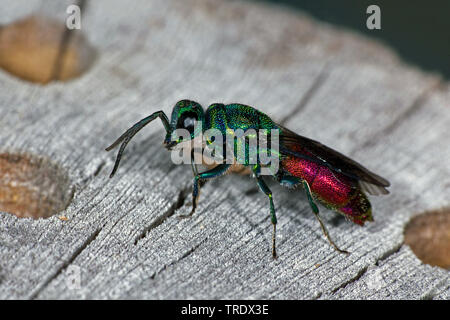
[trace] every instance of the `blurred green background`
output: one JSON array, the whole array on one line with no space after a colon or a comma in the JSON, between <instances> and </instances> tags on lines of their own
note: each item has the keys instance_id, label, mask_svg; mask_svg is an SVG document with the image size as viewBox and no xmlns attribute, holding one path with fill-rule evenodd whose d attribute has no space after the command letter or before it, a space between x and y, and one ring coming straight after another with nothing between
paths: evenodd
<instances>
[{"instance_id":1,"label":"blurred green background","mask_svg":"<svg viewBox=\"0 0 450 320\"><path fill-rule=\"evenodd\" d=\"M417 65L428 71L435 71L450 79L450 0L383 0L379 1L357 0L250 0L258 2L267 2L301 10L320 20L358 31L368 36L382 40L396 51L402 58L410 63ZM366 21L369 16L366 12L367 7L373 4L378 5L381 10L381 30L369 30L366 26Z\"/></svg>"}]
</instances>

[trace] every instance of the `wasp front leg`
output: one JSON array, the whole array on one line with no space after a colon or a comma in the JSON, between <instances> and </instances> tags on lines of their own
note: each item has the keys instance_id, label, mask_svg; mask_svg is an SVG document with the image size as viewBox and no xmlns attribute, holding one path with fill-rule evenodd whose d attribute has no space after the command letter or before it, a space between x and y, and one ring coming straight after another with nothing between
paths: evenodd
<instances>
[{"instance_id":1,"label":"wasp front leg","mask_svg":"<svg viewBox=\"0 0 450 320\"><path fill-rule=\"evenodd\" d=\"M306 180L302 180L302 183L306 192L307 197L311 208L315 216L319 222L321 226L321 228L324 234L329 242L334 248L336 250L341 253L348 254L349 254L349 252L341 249L333 242L326 228L319 215L319 210L317 206L314 202L311 192L310 186Z\"/></svg>"},{"instance_id":2,"label":"wasp front leg","mask_svg":"<svg viewBox=\"0 0 450 320\"><path fill-rule=\"evenodd\" d=\"M187 215L180 215L179 218L187 218L192 216L196 209L198 201L200 185L200 181L202 180L211 179L222 175L229 169L230 165L231 164L219 164L219 165L210 170L207 171L202 173L197 173L194 177L194 182L192 196L193 200L193 204L191 212ZM196 171L196 166L195 169Z\"/></svg>"},{"instance_id":3,"label":"wasp front leg","mask_svg":"<svg viewBox=\"0 0 450 320\"><path fill-rule=\"evenodd\" d=\"M195 162L195 152L196 151L192 150L191 155L191 166L193 174L194 177L198 175L199 173L197 166L197 164ZM205 185L207 180L200 180L199 182L199 186L200 188L204 186Z\"/></svg>"},{"instance_id":4,"label":"wasp front leg","mask_svg":"<svg viewBox=\"0 0 450 320\"><path fill-rule=\"evenodd\" d=\"M198 175L198 170L197 166L195 162L195 153L194 149L192 149L191 154L191 166L193 174L194 177Z\"/></svg>"}]
</instances>

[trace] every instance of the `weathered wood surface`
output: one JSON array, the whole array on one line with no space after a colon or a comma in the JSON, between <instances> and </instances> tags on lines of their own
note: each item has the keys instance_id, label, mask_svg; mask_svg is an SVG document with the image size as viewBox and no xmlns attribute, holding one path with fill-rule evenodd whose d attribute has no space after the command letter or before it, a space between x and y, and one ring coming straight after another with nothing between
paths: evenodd
<instances>
[{"instance_id":1,"label":"weathered wood surface","mask_svg":"<svg viewBox=\"0 0 450 320\"><path fill-rule=\"evenodd\" d=\"M450 299L449 271L423 264L403 242L403 226L417 213L450 205L450 149L450 86L437 75L427 74L401 62L395 54L382 45L352 33L319 23L308 17L252 3L204 0L173 1L161 0L131 2L98 0L89 4L82 20L82 30L99 53L91 70L73 81L42 86L24 82L0 71L0 152L24 152L49 158L66 170L75 194L67 209L47 219L20 218L6 213L0 214L0 299L137 298L141 299L192 298L344 299L413 298ZM156 122L137 136L129 146L119 171L113 179L108 178L116 153L106 153L103 149L133 123L160 108L168 112L181 97L197 100L205 106L213 102L241 102L257 107L301 134L318 140L352 157L391 181L390 196L371 198L375 221L361 229L321 206L321 213L334 240L352 255L340 255L326 242L302 192L285 190L272 183L278 214L278 259L273 261L270 252L271 227L266 198L257 191L255 181L245 176L225 176L205 186L197 212L191 219L179 220L176 216L190 211L192 174L189 166L175 166L161 144L163 136L162 126ZM65 19L65 4L43 1L18 1L2 10L0 23L5 24L46 6L46 11ZM78 266L81 271L81 286L77 289L67 289L68 266ZM68 221L58 219L63 214Z\"/></svg>"}]
</instances>

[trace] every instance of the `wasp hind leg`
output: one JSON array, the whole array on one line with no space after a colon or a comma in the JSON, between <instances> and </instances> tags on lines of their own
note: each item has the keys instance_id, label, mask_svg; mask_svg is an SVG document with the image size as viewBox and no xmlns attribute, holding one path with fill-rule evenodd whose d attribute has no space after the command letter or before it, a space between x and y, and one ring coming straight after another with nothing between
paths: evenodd
<instances>
[{"instance_id":1,"label":"wasp hind leg","mask_svg":"<svg viewBox=\"0 0 450 320\"><path fill-rule=\"evenodd\" d=\"M276 227L277 221L273 200L272 193L271 191L263 179L257 172L257 170L253 170L254 173L257 180L257 183L261 191L265 193L269 199L270 204L270 208L271 220L273 226L272 241L272 255L275 260L277 258L276 249Z\"/></svg>"},{"instance_id":2,"label":"wasp hind leg","mask_svg":"<svg viewBox=\"0 0 450 320\"><path fill-rule=\"evenodd\" d=\"M182 218L187 218L192 216L196 209L198 201L199 196L200 182L202 180L211 179L222 175L229 169L230 165L231 164L219 164L219 165L210 170L206 171L207 172L199 173L195 174L196 169L196 167L194 172L195 176L194 177L194 182L192 195L193 201L192 208L191 212L187 215L181 215L177 217Z\"/></svg>"},{"instance_id":3,"label":"wasp hind leg","mask_svg":"<svg viewBox=\"0 0 450 320\"><path fill-rule=\"evenodd\" d=\"M319 210L316 204L315 204L312 196L310 187L307 181L303 180L302 179L302 183L306 192L307 197L312 210L315 216L319 222L321 226L322 231L331 245L333 246L335 250L341 253L348 254L349 254L349 252L341 249L335 244L329 235L329 234L326 228L319 215Z\"/></svg>"}]
</instances>

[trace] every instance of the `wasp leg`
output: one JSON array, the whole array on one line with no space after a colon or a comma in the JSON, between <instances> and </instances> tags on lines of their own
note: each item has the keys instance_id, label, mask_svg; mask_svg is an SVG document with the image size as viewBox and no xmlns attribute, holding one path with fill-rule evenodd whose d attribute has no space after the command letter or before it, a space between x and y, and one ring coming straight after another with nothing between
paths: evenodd
<instances>
[{"instance_id":1,"label":"wasp leg","mask_svg":"<svg viewBox=\"0 0 450 320\"><path fill-rule=\"evenodd\" d=\"M199 192L199 180L206 179L211 179L219 176L224 174L229 168L231 164L219 164L219 165L208 171L198 174L194 176L194 183L192 196L193 198L193 206L191 212L187 215L180 215L179 218L187 218L191 216L192 216L196 209L198 200Z\"/></svg>"},{"instance_id":2,"label":"wasp leg","mask_svg":"<svg viewBox=\"0 0 450 320\"><path fill-rule=\"evenodd\" d=\"M258 185L261 191L265 193L268 197L269 198L270 206L271 221L273 226L272 241L272 255L275 260L277 258L276 249L276 227L277 221L273 200L272 193L271 191L263 179L258 173L255 169L253 171L257 180Z\"/></svg>"},{"instance_id":3,"label":"wasp leg","mask_svg":"<svg viewBox=\"0 0 450 320\"><path fill-rule=\"evenodd\" d=\"M194 150L192 150L191 155L191 166L193 173L193 175L194 177L198 175L198 170L196 162L195 164ZM205 185L207 180L200 180L199 183L199 189Z\"/></svg>"},{"instance_id":4,"label":"wasp leg","mask_svg":"<svg viewBox=\"0 0 450 320\"><path fill-rule=\"evenodd\" d=\"M319 222L321 226L321 228L324 234L329 242L334 248L337 251L341 253L348 254L349 254L349 252L341 249L333 242L326 228L319 215L319 210L317 206L314 202L311 192L310 186L306 180L302 180L302 183L306 192L307 197L310 205L315 216Z\"/></svg>"}]
</instances>

